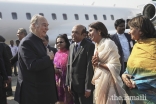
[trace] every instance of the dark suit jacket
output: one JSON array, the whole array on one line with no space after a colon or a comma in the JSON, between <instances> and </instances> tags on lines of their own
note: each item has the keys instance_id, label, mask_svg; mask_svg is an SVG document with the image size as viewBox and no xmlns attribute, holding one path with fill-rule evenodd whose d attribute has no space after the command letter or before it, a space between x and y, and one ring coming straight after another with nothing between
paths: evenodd
<instances>
[{"instance_id":1,"label":"dark suit jacket","mask_svg":"<svg viewBox=\"0 0 156 104\"><path fill-rule=\"evenodd\" d=\"M121 68L120 75L123 73L124 73L125 69L124 66L125 68L124 63L124 55L122 49L122 45L121 47L122 42L121 44L117 34L113 34L115 35L111 35L111 38L115 43L117 45L120 57ZM129 49L130 53L131 53L133 46L132 48L131 44L132 42L134 46L135 41L131 39L131 36L129 34L125 33L124 33L126 38L127 38L129 45Z\"/></svg>"},{"instance_id":2,"label":"dark suit jacket","mask_svg":"<svg viewBox=\"0 0 156 104\"><path fill-rule=\"evenodd\" d=\"M10 59L11 65L14 65L18 60L18 51L15 56L14 56Z\"/></svg>"},{"instance_id":3,"label":"dark suit jacket","mask_svg":"<svg viewBox=\"0 0 156 104\"><path fill-rule=\"evenodd\" d=\"M1 81L8 80L7 72L6 71L4 62L2 58L0 58L0 86L2 87L3 86Z\"/></svg>"},{"instance_id":4,"label":"dark suit jacket","mask_svg":"<svg viewBox=\"0 0 156 104\"><path fill-rule=\"evenodd\" d=\"M8 58L11 59L13 57L12 54L10 47L6 44L4 42L5 46L6 50L7 50Z\"/></svg>"},{"instance_id":5,"label":"dark suit jacket","mask_svg":"<svg viewBox=\"0 0 156 104\"><path fill-rule=\"evenodd\" d=\"M45 46L43 44L42 39L39 38L35 35L31 33L24 38L22 40L19 47L18 52L18 57L19 69L21 73L17 73L23 78L18 77L18 81L22 81L20 82L19 82L16 89L17 93L15 96L15 100L22 103L23 104L55 104L55 103L57 100L57 92L55 78L55 74L54 67L52 62L47 54Z\"/></svg>"},{"instance_id":6,"label":"dark suit jacket","mask_svg":"<svg viewBox=\"0 0 156 104\"><path fill-rule=\"evenodd\" d=\"M92 86L91 82L93 75L93 67L91 62L94 51L95 45L87 40L85 39L84 38L81 42L80 47L75 55L74 59L73 56L74 43L72 44L71 45L69 51L70 49L69 53L67 69L66 81L66 85L71 87L71 85L73 89L78 93L84 93L86 89L90 89L91 91L93 88L93 84Z\"/></svg>"},{"instance_id":7,"label":"dark suit jacket","mask_svg":"<svg viewBox=\"0 0 156 104\"><path fill-rule=\"evenodd\" d=\"M11 76L11 67L8 55L5 45L5 43L0 43L0 57L4 63L5 67L4 65L6 72L7 76Z\"/></svg>"},{"instance_id":8,"label":"dark suit jacket","mask_svg":"<svg viewBox=\"0 0 156 104\"><path fill-rule=\"evenodd\" d=\"M46 47L50 50L48 51L53 51L54 54L54 56L57 51L57 49L53 47L52 47L49 45Z\"/></svg>"}]
</instances>

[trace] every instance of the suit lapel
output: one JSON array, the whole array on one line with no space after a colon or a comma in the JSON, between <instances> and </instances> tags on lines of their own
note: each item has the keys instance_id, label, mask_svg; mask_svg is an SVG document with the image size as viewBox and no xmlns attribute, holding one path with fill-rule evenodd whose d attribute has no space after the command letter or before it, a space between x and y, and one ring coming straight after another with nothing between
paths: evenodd
<instances>
[{"instance_id":1,"label":"suit lapel","mask_svg":"<svg viewBox=\"0 0 156 104\"><path fill-rule=\"evenodd\" d=\"M74 58L73 59L73 63L75 60L83 49L81 45L76 53Z\"/></svg>"},{"instance_id":2,"label":"suit lapel","mask_svg":"<svg viewBox=\"0 0 156 104\"><path fill-rule=\"evenodd\" d=\"M117 34L115 34L115 37L118 43L120 50L122 50L121 44Z\"/></svg>"},{"instance_id":3,"label":"suit lapel","mask_svg":"<svg viewBox=\"0 0 156 104\"><path fill-rule=\"evenodd\" d=\"M70 65L72 63L73 59L73 53L74 47L74 43L73 43L70 48Z\"/></svg>"},{"instance_id":4,"label":"suit lapel","mask_svg":"<svg viewBox=\"0 0 156 104\"><path fill-rule=\"evenodd\" d=\"M72 62L74 62L78 56L84 49L83 47L84 47L86 41L85 37L80 44L80 45L75 55L75 57L74 57ZM73 46L73 48L74 48L74 47ZM73 50L72 49L72 51L73 51Z\"/></svg>"}]
</instances>

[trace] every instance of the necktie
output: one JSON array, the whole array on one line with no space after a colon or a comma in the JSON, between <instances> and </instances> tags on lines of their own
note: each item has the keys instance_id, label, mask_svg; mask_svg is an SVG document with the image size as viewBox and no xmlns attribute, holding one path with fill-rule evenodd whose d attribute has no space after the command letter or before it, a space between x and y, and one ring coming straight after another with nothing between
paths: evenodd
<instances>
[{"instance_id":1,"label":"necktie","mask_svg":"<svg viewBox=\"0 0 156 104\"><path fill-rule=\"evenodd\" d=\"M77 51L78 45L78 44L77 43L74 47L73 54L74 58Z\"/></svg>"},{"instance_id":2,"label":"necktie","mask_svg":"<svg viewBox=\"0 0 156 104\"><path fill-rule=\"evenodd\" d=\"M78 44L76 44L75 47L75 54L77 52Z\"/></svg>"}]
</instances>

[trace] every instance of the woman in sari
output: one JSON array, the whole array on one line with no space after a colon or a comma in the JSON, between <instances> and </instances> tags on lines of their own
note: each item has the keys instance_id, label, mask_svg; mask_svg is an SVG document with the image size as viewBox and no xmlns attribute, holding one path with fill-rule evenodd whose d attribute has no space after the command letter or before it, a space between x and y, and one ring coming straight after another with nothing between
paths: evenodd
<instances>
[{"instance_id":1,"label":"woman in sari","mask_svg":"<svg viewBox=\"0 0 156 104\"><path fill-rule=\"evenodd\" d=\"M122 102L125 92L122 88L123 83L119 75L121 67L121 65L119 59L120 56L119 56L117 47L113 41L111 40L106 27L105 26L102 22L94 22L89 25L89 34L88 34L91 39L91 40L95 42L95 48L94 55L92 59L92 63L94 67L94 75L92 79L92 82L95 86L95 100L96 104L122 104Z\"/></svg>"},{"instance_id":2,"label":"woman in sari","mask_svg":"<svg viewBox=\"0 0 156 104\"><path fill-rule=\"evenodd\" d=\"M64 35L59 35L56 39L56 44L58 51L59 52L56 52L54 59L55 74L56 84L58 92L58 100L57 104L73 104L72 100L72 96L69 93L67 89L67 86L65 86L66 72L67 66L66 68L67 62L68 57L69 49L70 44L66 34L62 34Z\"/></svg>"},{"instance_id":3,"label":"woman in sari","mask_svg":"<svg viewBox=\"0 0 156 104\"><path fill-rule=\"evenodd\" d=\"M139 17L135 17L129 21L128 25L130 26L130 30L129 34L131 35L131 38L137 42L134 46L131 54L129 58L127 63L127 67L125 72L122 76L122 78L125 84L126 84L125 89L129 96L134 96L133 100L132 98L131 100L131 104L156 104L156 32L154 26L150 20L146 17L142 16L137 16ZM135 99L138 98L140 99Z\"/></svg>"}]
</instances>

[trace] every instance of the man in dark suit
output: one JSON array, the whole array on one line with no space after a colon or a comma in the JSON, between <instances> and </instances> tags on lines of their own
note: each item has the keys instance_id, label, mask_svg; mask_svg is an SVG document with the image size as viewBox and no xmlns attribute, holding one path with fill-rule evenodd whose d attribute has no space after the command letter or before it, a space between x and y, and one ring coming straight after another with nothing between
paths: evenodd
<instances>
[{"instance_id":1,"label":"man in dark suit","mask_svg":"<svg viewBox=\"0 0 156 104\"><path fill-rule=\"evenodd\" d=\"M0 43L0 92L1 90L0 95L0 100L1 104L6 104L7 103L6 98L6 87L7 89L9 82L10 84L9 76L11 76L11 67L7 52L6 47L5 49L5 44L4 43Z\"/></svg>"},{"instance_id":2,"label":"man in dark suit","mask_svg":"<svg viewBox=\"0 0 156 104\"><path fill-rule=\"evenodd\" d=\"M10 60L12 57L12 53L10 48L5 42L5 38L4 37L0 35L0 42L3 42L6 49L7 55ZM13 96L12 91L11 78L9 78L10 82L8 85L8 86L6 90L6 96L9 97L7 96L12 96L12 94ZM11 63L8 63L10 67L11 67ZM12 71L9 67L10 71L11 73Z\"/></svg>"},{"instance_id":3,"label":"man in dark suit","mask_svg":"<svg viewBox=\"0 0 156 104\"><path fill-rule=\"evenodd\" d=\"M6 104L6 95L5 92L6 94L5 89L7 86L7 82L8 78L6 73L6 69L5 69L3 60L0 58L0 100L1 104Z\"/></svg>"},{"instance_id":4,"label":"man in dark suit","mask_svg":"<svg viewBox=\"0 0 156 104\"><path fill-rule=\"evenodd\" d=\"M16 88L16 91L19 91L18 95L15 96L15 100L16 100L21 104L55 104L56 101L57 103L57 93L55 80L55 76L54 66L52 62L54 56L52 52L47 52L42 40L45 36L47 31L48 31L48 23L46 19L43 16L39 15L34 15L31 20L30 25L31 34L30 32L25 38L24 37L20 43L18 51L18 57L19 69L21 72L19 76L21 76L22 76L22 79L21 80L18 76L18 80L21 85Z\"/></svg>"},{"instance_id":5,"label":"man in dark suit","mask_svg":"<svg viewBox=\"0 0 156 104\"><path fill-rule=\"evenodd\" d=\"M10 60L12 57L12 55L10 47L5 43L5 38L4 37L0 35L0 42L3 42L7 51L8 57Z\"/></svg>"},{"instance_id":6,"label":"man in dark suit","mask_svg":"<svg viewBox=\"0 0 156 104\"><path fill-rule=\"evenodd\" d=\"M23 28L19 28L17 31L17 36L19 41L20 41L27 35L27 31ZM15 65L16 62L17 64L17 68L18 66L17 60L18 62L18 52L16 52L15 56L14 56L10 58L9 58L12 66ZM7 94L7 96L12 96L12 93L11 82L8 87ZM17 84L18 85L21 85L19 84L18 83L17 81ZM16 76L18 75L17 73ZM17 76L20 77L22 76ZM18 73L20 73L19 71ZM15 92L15 94L16 94L16 93Z\"/></svg>"},{"instance_id":7,"label":"man in dark suit","mask_svg":"<svg viewBox=\"0 0 156 104\"><path fill-rule=\"evenodd\" d=\"M94 45L94 44L85 39L85 35L86 31L85 27L82 25L77 25L73 27L72 32L72 38L74 42L75 43L72 43L69 50L70 50L68 59L68 63L66 79L66 84L68 87L68 91L73 95L74 99L74 103L77 104L93 104L93 90L94 86L91 83L91 82L93 75L93 69L91 61L94 51L95 46Z\"/></svg>"},{"instance_id":8,"label":"man in dark suit","mask_svg":"<svg viewBox=\"0 0 156 104\"><path fill-rule=\"evenodd\" d=\"M43 37L43 44L44 44L47 49L48 47L48 50L53 52L54 54L54 56L57 51L57 49L53 47L52 47L48 44L49 42L49 38L47 34L44 39Z\"/></svg>"},{"instance_id":9,"label":"man in dark suit","mask_svg":"<svg viewBox=\"0 0 156 104\"><path fill-rule=\"evenodd\" d=\"M17 32L17 36L20 42L27 34L27 31L23 28L19 28ZM18 60L18 51L15 56L10 59L11 64L14 65Z\"/></svg>"},{"instance_id":10,"label":"man in dark suit","mask_svg":"<svg viewBox=\"0 0 156 104\"><path fill-rule=\"evenodd\" d=\"M115 28L117 31L117 33L111 36L111 38L115 43L117 45L120 57L121 67L120 76L123 74L127 66L127 61L130 54L132 50L133 46L135 42L132 40L130 35L126 33L124 33L125 29L125 20L121 19L117 19L114 24Z\"/></svg>"}]
</instances>

